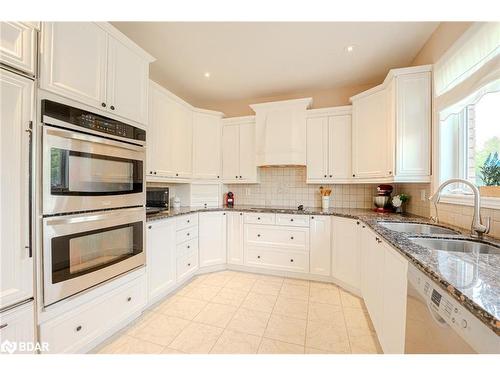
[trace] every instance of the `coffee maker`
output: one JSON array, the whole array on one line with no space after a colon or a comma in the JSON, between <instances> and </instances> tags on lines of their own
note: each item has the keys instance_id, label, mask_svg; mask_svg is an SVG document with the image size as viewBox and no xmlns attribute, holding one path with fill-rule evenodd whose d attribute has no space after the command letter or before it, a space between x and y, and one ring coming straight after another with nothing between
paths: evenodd
<instances>
[{"instance_id":1,"label":"coffee maker","mask_svg":"<svg viewBox=\"0 0 500 375\"><path fill-rule=\"evenodd\" d=\"M393 189L392 185L382 184L377 187L377 194L374 198L374 204L375 206L374 211L382 213L392 212L392 207L390 202L391 200L391 196Z\"/></svg>"}]
</instances>

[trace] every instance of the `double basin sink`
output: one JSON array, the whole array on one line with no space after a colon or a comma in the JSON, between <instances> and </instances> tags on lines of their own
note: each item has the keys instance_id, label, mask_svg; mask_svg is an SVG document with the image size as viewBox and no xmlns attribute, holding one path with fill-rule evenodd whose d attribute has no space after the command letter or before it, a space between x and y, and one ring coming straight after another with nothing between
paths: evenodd
<instances>
[{"instance_id":1,"label":"double basin sink","mask_svg":"<svg viewBox=\"0 0 500 375\"><path fill-rule=\"evenodd\" d=\"M439 250L451 252L455 252L479 254L500 254L500 247L495 246L471 239L455 238L414 237L410 237L411 241L416 244L432 250ZM387 229L398 232L419 235L456 235L461 233L454 230L430 224L394 222L379 222L379 225Z\"/></svg>"}]
</instances>

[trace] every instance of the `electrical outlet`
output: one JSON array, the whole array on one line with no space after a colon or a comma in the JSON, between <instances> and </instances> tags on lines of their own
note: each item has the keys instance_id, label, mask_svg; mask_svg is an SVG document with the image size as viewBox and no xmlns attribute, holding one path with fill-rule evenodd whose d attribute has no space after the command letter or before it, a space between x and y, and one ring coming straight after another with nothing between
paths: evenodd
<instances>
[{"instance_id":1,"label":"electrical outlet","mask_svg":"<svg viewBox=\"0 0 500 375\"><path fill-rule=\"evenodd\" d=\"M426 190L422 189L421 191L420 189L420 200L422 201L426 201Z\"/></svg>"}]
</instances>

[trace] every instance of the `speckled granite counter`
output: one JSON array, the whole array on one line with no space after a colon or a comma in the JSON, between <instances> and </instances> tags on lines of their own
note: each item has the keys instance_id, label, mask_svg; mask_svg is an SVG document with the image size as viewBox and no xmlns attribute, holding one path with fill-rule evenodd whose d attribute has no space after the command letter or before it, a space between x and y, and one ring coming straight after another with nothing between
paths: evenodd
<instances>
[{"instance_id":1,"label":"speckled granite counter","mask_svg":"<svg viewBox=\"0 0 500 375\"><path fill-rule=\"evenodd\" d=\"M415 237L419 235L405 233L401 233L389 230L380 225L380 221L396 221L426 223L431 222L427 218L411 215L387 214L379 214L367 209L331 208L325 211L320 208L305 208L301 211L294 209L285 209L281 207L266 207L259 208L248 206L236 206L232 208L223 207L213 208L197 208L185 207L165 213L148 215L147 222L196 212L217 211L260 212L317 215L330 215L358 219L365 223L422 271L442 287L451 296L500 336L500 254L478 254L462 253L428 249L411 242L409 236ZM437 237L470 238L468 232L462 229L446 226L461 232L456 235L425 235L425 237ZM484 242L500 247L500 240L487 237ZM463 272L464 268L471 272Z\"/></svg>"}]
</instances>

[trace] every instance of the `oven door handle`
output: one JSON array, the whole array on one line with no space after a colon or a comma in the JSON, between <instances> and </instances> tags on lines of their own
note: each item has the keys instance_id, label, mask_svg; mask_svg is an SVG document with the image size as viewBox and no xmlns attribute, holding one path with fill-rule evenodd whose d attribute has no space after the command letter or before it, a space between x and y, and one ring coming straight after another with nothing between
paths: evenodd
<instances>
[{"instance_id":1,"label":"oven door handle","mask_svg":"<svg viewBox=\"0 0 500 375\"><path fill-rule=\"evenodd\" d=\"M56 136L69 139L108 145L144 153L144 147L131 144L126 142L116 141L109 139L92 135L90 135L74 131L71 131L55 128L45 125L45 130L47 135Z\"/></svg>"},{"instance_id":2,"label":"oven door handle","mask_svg":"<svg viewBox=\"0 0 500 375\"><path fill-rule=\"evenodd\" d=\"M107 220L118 217L123 217L125 214L134 220L139 221L145 221L145 210L143 206L136 207L102 212L92 212L80 214L72 215L57 216L45 218L46 225L52 226L57 225L74 224L78 223L91 222L103 220Z\"/></svg>"}]
</instances>

